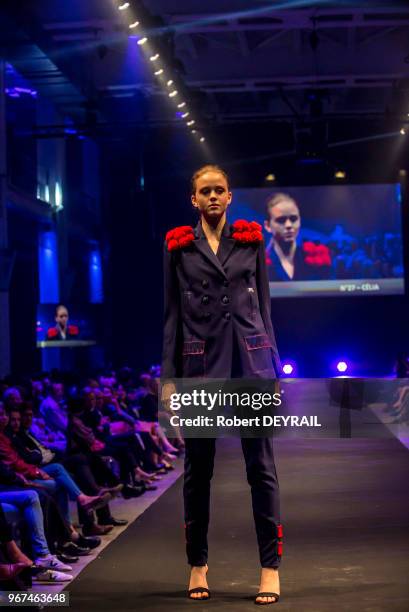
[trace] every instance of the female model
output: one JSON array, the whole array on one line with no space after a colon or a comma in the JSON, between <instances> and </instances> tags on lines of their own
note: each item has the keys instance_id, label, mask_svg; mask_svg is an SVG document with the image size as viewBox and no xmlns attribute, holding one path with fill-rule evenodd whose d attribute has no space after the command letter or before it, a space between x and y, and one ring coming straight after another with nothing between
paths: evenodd
<instances>
[{"instance_id":1,"label":"female model","mask_svg":"<svg viewBox=\"0 0 409 612\"><path fill-rule=\"evenodd\" d=\"M243 377L277 378L281 370L270 314L270 299L261 226L255 222L237 221L231 226L226 223L226 211L232 199L227 175L219 166L208 165L199 169L193 176L191 202L200 214L200 220L194 229L188 226L178 227L166 234L164 260L165 306L162 372L162 399L166 404L175 389L172 379L191 377L218 378ZM282 550L282 529L279 516L279 492L271 438L242 438L241 443L246 465L247 478L251 488L253 511L261 563L260 588L255 600L257 604L276 603L279 598L279 582L278 571ZM184 486L185 523L187 556L191 569L188 598L204 601L210 597L206 576L208 551L207 536L209 516L210 482L213 472L216 439L186 439Z\"/></svg>"}]
</instances>

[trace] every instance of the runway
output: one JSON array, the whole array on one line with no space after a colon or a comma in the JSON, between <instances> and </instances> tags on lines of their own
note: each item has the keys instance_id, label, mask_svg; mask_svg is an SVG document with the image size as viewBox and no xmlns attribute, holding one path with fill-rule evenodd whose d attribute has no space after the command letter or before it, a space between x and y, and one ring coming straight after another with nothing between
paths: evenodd
<instances>
[{"instance_id":1,"label":"runway","mask_svg":"<svg viewBox=\"0 0 409 612\"><path fill-rule=\"evenodd\" d=\"M357 611L362 612L395 611L407 612L409 604L409 452L394 437L382 439L321 439L301 440L277 439L276 444L276 460L282 496L282 522L284 526L284 554L281 569L281 598L275 609L299 612ZM185 560L181 478L171 487L90 564L69 587L71 608L77 611L88 610L174 612L196 608L203 610L254 610L253 597L258 588L259 562L251 510L250 493L246 480L239 439L218 440L212 495L212 517L209 538L209 583L213 598L207 603L190 601L185 597L189 569Z\"/></svg>"}]
</instances>

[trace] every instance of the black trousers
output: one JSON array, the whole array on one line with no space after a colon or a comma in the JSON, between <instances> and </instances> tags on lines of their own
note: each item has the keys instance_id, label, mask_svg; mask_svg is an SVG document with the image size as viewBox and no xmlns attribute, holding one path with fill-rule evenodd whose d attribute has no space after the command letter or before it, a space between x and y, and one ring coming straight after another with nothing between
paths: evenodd
<instances>
[{"instance_id":1,"label":"black trousers","mask_svg":"<svg viewBox=\"0 0 409 612\"><path fill-rule=\"evenodd\" d=\"M247 479L251 489L253 511L261 566L268 568L276 568L280 565L282 550L282 527L280 523L279 488L274 459L272 438L242 438L241 443L246 466ZM186 438L185 446L184 501L186 545L187 558L190 565L199 566L207 565L208 547L207 536L209 520L210 492L210 482L213 474L216 440L212 438L198 439Z\"/></svg>"}]
</instances>

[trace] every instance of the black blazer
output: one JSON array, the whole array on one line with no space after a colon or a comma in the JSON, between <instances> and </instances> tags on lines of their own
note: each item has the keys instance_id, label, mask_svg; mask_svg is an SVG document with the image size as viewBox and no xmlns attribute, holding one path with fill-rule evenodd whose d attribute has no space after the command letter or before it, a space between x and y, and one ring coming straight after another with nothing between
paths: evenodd
<instances>
[{"instance_id":1,"label":"black blazer","mask_svg":"<svg viewBox=\"0 0 409 612\"><path fill-rule=\"evenodd\" d=\"M223 230L217 256L211 251L200 221L194 230L195 238L188 246L169 252L165 241L164 258L164 287L165 301L162 367L162 380L183 377L227 378L231 377L233 349L235 343L244 377L278 378L281 373L281 366L271 320L269 287L265 259L265 243L241 243L231 237L231 227L226 223Z\"/></svg>"}]
</instances>

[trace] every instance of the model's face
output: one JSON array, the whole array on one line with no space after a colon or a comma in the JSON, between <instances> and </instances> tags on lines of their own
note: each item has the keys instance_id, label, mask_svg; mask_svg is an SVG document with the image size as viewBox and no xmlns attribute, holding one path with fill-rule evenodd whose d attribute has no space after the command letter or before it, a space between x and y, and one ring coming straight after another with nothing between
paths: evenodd
<instances>
[{"instance_id":1,"label":"model's face","mask_svg":"<svg viewBox=\"0 0 409 612\"><path fill-rule=\"evenodd\" d=\"M68 310L64 307L60 307L57 312L56 317L55 315L55 320L62 328L66 327L68 319Z\"/></svg>"},{"instance_id":2,"label":"model's face","mask_svg":"<svg viewBox=\"0 0 409 612\"><path fill-rule=\"evenodd\" d=\"M270 209L270 220L265 222L265 228L269 233L273 234L275 240L282 243L288 243L295 242L299 233L301 221L298 207L293 200L286 199L281 201Z\"/></svg>"},{"instance_id":3,"label":"model's face","mask_svg":"<svg viewBox=\"0 0 409 612\"><path fill-rule=\"evenodd\" d=\"M20 412L15 411L11 411L9 418L9 424L11 429L13 433L17 433L20 429L21 423L21 417Z\"/></svg>"},{"instance_id":4,"label":"model's face","mask_svg":"<svg viewBox=\"0 0 409 612\"><path fill-rule=\"evenodd\" d=\"M196 182L196 191L191 197L193 206L198 209L201 214L210 220L221 218L225 212L232 199L232 193L229 191L227 182L225 178L221 173L214 171L209 171L199 176Z\"/></svg>"},{"instance_id":5,"label":"model's face","mask_svg":"<svg viewBox=\"0 0 409 612\"><path fill-rule=\"evenodd\" d=\"M0 432L3 432L9 421L8 416L3 405L0 405Z\"/></svg>"}]
</instances>

